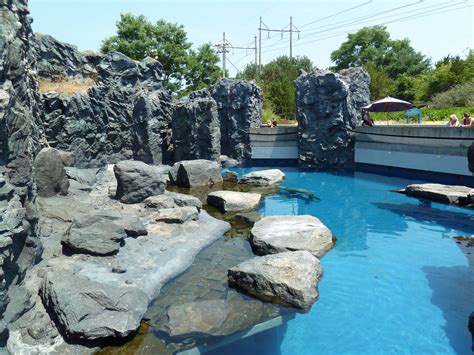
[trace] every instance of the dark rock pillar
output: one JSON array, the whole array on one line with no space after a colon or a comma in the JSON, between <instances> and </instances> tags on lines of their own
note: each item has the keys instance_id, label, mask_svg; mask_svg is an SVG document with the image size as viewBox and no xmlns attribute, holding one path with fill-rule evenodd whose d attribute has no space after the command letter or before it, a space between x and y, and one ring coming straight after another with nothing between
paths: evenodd
<instances>
[{"instance_id":1,"label":"dark rock pillar","mask_svg":"<svg viewBox=\"0 0 474 355\"><path fill-rule=\"evenodd\" d=\"M174 106L172 124L172 131L174 143L174 161L201 159L219 161L221 152L221 142L220 127L217 110L217 106L215 101L207 90L202 90L193 93L177 102Z\"/></svg>"},{"instance_id":2,"label":"dark rock pillar","mask_svg":"<svg viewBox=\"0 0 474 355\"><path fill-rule=\"evenodd\" d=\"M370 79L367 72L361 68L351 68L338 73L322 70L316 70L311 73L302 73L295 82L296 90L297 117L299 129L299 166L305 168L351 168L354 164L354 135L352 130L361 123L361 108L369 103L369 83Z\"/></svg>"},{"instance_id":3,"label":"dark rock pillar","mask_svg":"<svg viewBox=\"0 0 474 355\"><path fill-rule=\"evenodd\" d=\"M223 154L238 160L243 163L248 162L251 158L250 133L250 127L260 127L262 115L262 91L256 84L242 80L226 79L222 79L211 88L211 93L217 104L221 135L221 150Z\"/></svg>"},{"instance_id":4,"label":"dark rock pillar","mask_svg":"<svg viewBox=\"0 0 474 355\"><path fill-rule=\"evenodd\" d=\"M31 63L28 40L31 34L30 22L26 0L0 0L0 315L4 311L9 300L6 292L10 284L18 279L29 265L33 264L41 249L34 234L35 220L29 204L32 197L32 184L31 179L34 155L39 151L42 141L42 135L38 95L36 84L30 73ZM4 329L0 329L0 333L4 336ZM29 250L22 254L25 249Z\"/></svg>"}]
</instances>

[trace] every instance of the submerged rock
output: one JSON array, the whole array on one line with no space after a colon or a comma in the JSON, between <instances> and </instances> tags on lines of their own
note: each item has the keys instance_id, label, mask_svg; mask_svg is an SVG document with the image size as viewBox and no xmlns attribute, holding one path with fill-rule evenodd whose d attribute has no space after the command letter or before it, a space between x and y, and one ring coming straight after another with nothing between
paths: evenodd
<instances>
[{"instance_id":1,"label":"submerged rock","mask_svg":"<svg viewBox=\"0 0 474 355\"><path fill-rule=\"evenodd\" d=\"M256 208L260 204L262 200L262 195L255 193L248 193L242 192L230 191L224 190L226 191L214 191L208 194L207 199L207 203L219 209L222 213L231 212L237 212L249 210Z\"/></svg>"},{"instance_id":2,"label":"submerged rock","mask_svg":"<svg viewBox=\"0 0 474 355\"><path fill-rule=\"evenodd\" d=\"M301 215L297 216L276 216L266 217L257 222L251 230L250 241L254 253L258 255L274 254L288 251L305 250L320 258L334 246L332 233L318 218L308 215Z\"/></svg>"},{"instance_id":3,"label":"submerged rock","mask_svg":"<svg viewBox=\"0 0 474 355\"><path fill-rule=\"evenodd\" d=\"M239 291L262 300L280 304L286 306L294 307L305 310L309 309L318 297L317 286L322 276L323 272L318 259L310 253L306 251L297 251L293 252L287 252L259 257L254 258L244 262L228 270L228 280L229 286Z\"/></svg>"},{"instance_id":4,"label":"submerged rock","mask_svg":"<svg viewBox=\"0 0 474 355\"><path fill-rule=\"evenodd\" d=\"M471 194L472 188L463 186L444 185L440 184L433 184L430 183L426 184L416 184L408 185L405 189L398 191L409 196L417 197L440 202L452 204L463 205L469 203L469 195Z\"/></svg>"},{"instance_id":5,"label":"submerged rock","mask_svg":"<svg viewBox=\"0 0 474 355\"><path fill-rule=\"evenodd\" d=\"M137 329L148 305L148 297L140 290L133 287L115 287L88 280L70 273L56 269L47 273L41 291L41 297L48 310L54 314L66 337L74 339L91 340L112 337L125 337Z\"/></svg>"},{"instance_id":6,"label":"submerged rock","mask_svg":"<svg viewBox=\"0 0 474 355\"><path fill-rule=\"evenodd\" d=\"M166 181L163 175L161 175L157 169L140 161L129 161L121 161L114 166L114 173L117 180L117 187L116 198L125 203L136 203L141 202L150 196L163 194L166 186Z\"/></svg>"},{"instance_id":7,"label":"submerged rock","mask_svg":"<svg viewBox=\"0 0 474 355\"><path fill-rule=\"evenodd\" d=\"M235 183L237 183L239 179L239 178L238 174L232 171L225 171L222 173L223 181Z\"/></svg>"},{"instance_id":8,"label":"submerged rock","mask_svg":"<svg viewBox=\"0 0 474 355\"><path fill-rule=\"evenodd\" d=\"M66 195L69 187L69 183L59 151L53 148L43 148L36 157L34 163L34 177L37 187L38 195L44 197L50 197L59 194Z\"/></svg>"},{"instance_id":9,"label":"submerged rock","mask_svg":"<svg viewBox=\"0 0 474 355\"><path fill-rule=\"evenodd\" d=\"M217 299L218 300L208 300L197 302L186 303L181 305L174 305L169 308L166 313L168 319L162 328L170 337L177 338L183 338L190 337L199 338L213 336L226 336L246 329L256 324L259 320L263 312L264 306L261 302Z\"/></svg>"},{"instance_id":10,"label":"submerged rock","mask_svg":"<svg viewBox=\"0 0 474 355\"><path fill-rule=\"evenodd\" d=\"M206 186L215 184L223 181L220 172L220 166L217 162L201 159L191 160L178 162L172 167L177 170L174 183L179 186L185 187Z\"/></svg>"},{"instance_id":11,"label":"submerged rock","mask_svg":"<svg viewBox=\"0 0 474 355\"><path fill-rule=\"evenodd\" d=\"M252 172L244 175L239 179L239 183L243 184L264 185L264 186L269 185L274 185L279 183L285 180L285 174L281 170L277 169L267 169L269 170L264 170Z\"/></svg>"}]
</instances>

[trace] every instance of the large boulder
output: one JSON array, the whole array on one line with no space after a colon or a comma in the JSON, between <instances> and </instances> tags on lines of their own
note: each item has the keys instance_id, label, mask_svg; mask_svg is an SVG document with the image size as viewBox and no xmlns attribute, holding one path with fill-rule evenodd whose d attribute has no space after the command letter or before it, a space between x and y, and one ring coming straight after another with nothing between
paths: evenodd
<instances>
[{"instance_id":1,"label":"large boulder","mask_svg":"<svg viewBox=\"0 0 474 355\"><path fill-rule=\"evenodd\" d=\"M206 186L215 184L223 181L220 171L220 165L216 162L207 160L200 159L196 160L183 161L176 163L173 167L176 172L176 176L174 182L177 186L187 187Z\"/></svg>"},{"instance_id":2,"label":"large boulder","mask_svg":"<svg viewBox=\"0 0 474 355\"><path fill-rule=\"evenodd\" d=\"M262 200L262 196L257 193L249 193L232 191L222 190L220 191L214 191L208 194L207 199L207 203L219 209L222 213L233 212L237 212L250 210L256 208L260 204Z\"/></svg>"},{"instance_id":3,"label":"large boulder","mask_svg":"<svg viewBox=\"0 0 474 355\"><path fill-rule=\"evenodd\" d=\"M38 195L44 197L50 197L59 194L66 195L69 187L69 184L59 151L53 148L43 148L36 157L34 163L34 176L37 187Z\"/></svg>"},{"instance_id":4,"label":"large boulder","mask_svg":"<svg viewBox=\"0 0 474 355\"><path fill-rule=\"evenodd\" d=\"M49 312L55 316L65 336L70 339L94 340L112 337L126 337L138 328L148 305L148 299L144 292L134 287L115 287L92 281L58 269L55 269L47 273L40 291L42 299Z\"/></svg>"},{"instance_id":5,"label":"large boulder","mask_svg":"<svg viewBox=\"0 0 474 355\"><path fill-rule=\"evenodd\" d=\"M262 185L264 186L277 184L285 180L285 174L281 170L277 169L267 169L269 170L264 170L248 173L244 175L239 179L239 183L244 184Z\"/></svg>"},{"instance_id":6,"label":"large boulder","mask_svg":"<svg viewBox=\"0 0 474 355\"><path fill-rule=\"evenodd\" d=\"M430 183L425 184L413 184L409 185L404 189L399 191L409 196L411 196L445 203L462 205L468 202L469 198L472 188L463 186L449 185L438 184Z\"/></svg>"},{"instance_id":7,"label":"large boulder","mask_svg":"<svg viewBox=\"0 0 474 355\"><path fill-rule=\"evenodd\" d=\"M220 123L221 141L221 153L241 162L248 162L251 158L250 133L250 128L256 127L260 127L262 115L263 99L262 90L254 83L242 80L228 79L220 79L210 90L212 96L217 104L218 114Z\"/></svg>"},{"instance_id":8,"label":"large boulder","mask_svg":"<svg viewBox=\"0 0 474 355\"><path fill-rule=\"evenodd\" d=\"M136 203L141 202L150 196L163 194L166 186L166 179L155 167L148 165L140 161L129 161L122 161L114 165L114 173L117 180L117 185L116 198L120 200L123 203Z\"/></svg>"},{"instance_id":9,"label":"large boulder","mask_svg":"<svg viewBox=\"0 0 474 355\"><path fill-rule=\"evenodd\" d=\"M68 232L63 237L61 242L70 249L75 252L97 255L107 255L115 253L118 251L123 241L127 236L124 226L119 223L121 217L120 213L112 211L92 211L89 213L81 214L73 219L72 225Z\"/></svg>"},{"instance_id":10,"label":"large boulder","mask_svg":"<svg viewBox=\"0 0 474 355\"><path fill-rule=\"evenodd\" d=\"M201 159L219 161L220 157L221 145L220 127L217 112L217 107L215 101L207 90L200 90L202 91L193 92L188 96L178 101L174 106L172 121L172 130L174 145L174 161Z\"/></svg>"},{"instance_id":11,"label":"large boulder","mask_svg":"<svg viewBox=\"0 0 474 355\"><path fill-rule=\"evenodd\" d=\"M218 337L230 335L236 332L244 330L252 326L258 322L261 317L264 310L264 306L261 302L217 299L186 303L181 305L171 305L166 312L167 319L162 328L170 337L177 338L184 338L192 336L193 338L210 337Z\"/></svg>"},{"instance_id":12,"label":"large boulder","mask_svg":"<svg viewBox=\"0 0 474 355\"><path fill-rule=\"evenodd\" d=\"M286 306L294 307L305 310L309 309L318 297L317 286L322 276L323 272L318 259L310 253L306 251L294 251L254 258L244 262L228 270L228 280L229 286L239 291L262 300L268 301Z\"/></svg>"},{"instance_id":13,"label":"large boulder","mask_svg":"<svg viewBox=\"0 0 474 355\"><path fill-rule=\"evenodd\" d=\"M320 258L326 254L334 245L332 232L317 218L309 215L302 215L298 216L276 216L266 217L257 222L253 227L250 234L250 243L255 254L260 255L273 254L290 251L305 250Z\"/></svg>"},{"instance_id":14,"label":"large boulder","mask_svg":"<svg viewBox=\"0 0 474 355\"><path fill-rule=\"evenodd\" d=\"M362 123L361 108L369 103L370 95L369 87L370 77L364 68L350 68L339 73L335 73L325 70L316 70L310 73L302 72L295 82L298 129L299 165L304 168L345 168L354 166L354 136L353 129Z\"/></svg>"}]
</instances>

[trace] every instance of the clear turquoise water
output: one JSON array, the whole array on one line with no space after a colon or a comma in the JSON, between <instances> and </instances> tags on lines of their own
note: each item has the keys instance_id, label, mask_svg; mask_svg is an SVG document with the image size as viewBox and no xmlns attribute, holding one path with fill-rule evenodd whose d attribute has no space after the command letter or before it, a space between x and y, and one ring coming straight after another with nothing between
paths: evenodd
<instances>
[{"instance_id":1,"label":"clear turquoise water","mask_svg":"<svg viewBox=\"0 0 474 355\"><path fill-rule=\"evenodd\" d=\"M388 190L402 187L414 181L361 173L349 175L313 172L302 172L290 168L283 169L287 177L283 185L308 189L321 198L320 202L310 202L284 194L267 197L261 211L266 215L310 214L320 218L337 237L337 246L323 258L324 276L319 285L320 298L308 314L298 314L285 325L242 340L211 354L384 354L390 353L413 354L471 354L471 337L467 328L468 316L474 309L474 265L470 265L467 257L451 237L458 235L472 235L474 231L474 211L433 203L429 205ZM240 174L250 170L241 169Z\"/></svg>"}]
</instances>

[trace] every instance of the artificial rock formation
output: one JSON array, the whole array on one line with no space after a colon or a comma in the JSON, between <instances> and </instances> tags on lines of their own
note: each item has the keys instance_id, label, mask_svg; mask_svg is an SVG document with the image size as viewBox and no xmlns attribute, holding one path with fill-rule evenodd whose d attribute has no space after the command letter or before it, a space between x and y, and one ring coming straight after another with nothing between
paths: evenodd
<instances>
[{"instance_id":1,"label":"artificial rock formation","mask_svg":"<svg viewBox=\"0 0 474 355\"><path fill-rule=\"evenodd\" d=\"M301 73L295 82L296 88L296 96L299 143L299 166L305 168L347 168L354 166L354 136L353 129L361 123L361 108L369 103L370 94L369 89L370 78L367 72L361 68L350 68L337 73L324 70L316 70L310 73Z\"/></svg>"},{"instance_id":2,"label":"artificial rock formation","mask_svg":"<svg viewBox=\"0 0 474 355\"><path fill-rule=\"evenodd\" d=\"M30 207L33 198L32 181L33 160L44 142L40 118L39 96L36 83L31 73L31 59L28 39L31 35L30 20L25 0L0 0L0 315L2 315L9 301L7 290L10 285L20 283L27 268L33 264L41 252L41 245L35 236L35 218ZM0 333L3 338L7 321L4 317L0 317Z\"/></svg>"},{"instance_id":3,"label":"artificial rock formation","mask_svg":"<svg viewBox=\"0 0 474 355\"><path fill-rule=\"evenodd\" d=\"M177 102L174 106L172 122L172 132L174 144L174 161L198 159L203 159L219 161L221 149L221 141L219 121L217 113L217 106L215 101L207 90L202 90L194 92Z\"/></svg>"},{"instance_id":4,"label":"artificial rock formation","mask_svg":"<svg viewBox=\"0 0 474 355\"><path fill-rule=\"evenodd\" d=\"M260 127L262 114L262 90L254 83L242 80L226 79L222 79L211 88L211 93L217 105L220 124L221 138L221 147L222 153L241 162L246 162L251 159L250 132L250 127Z\"/></svg>"},{"instance_id":5,"label":"artificial rock formation","mask_svg":"<svg viewBox=\"0 0 474 355\"><path fill-rule=\"evenodd\" d=\"M76 166L81 167L101 166L108 162L113 163L121 160L134 159L150 163L160 163L167 158L172 107L170 93L163 88L161 63L147 57L141 62L136 62L119 52L111 52L104 56L96 67L97 73L96 85L90 88L86 94L77 93L72 96L55 92L45 93L43 99L46 134L50 145L59 149L73 152L76 159Z\"/></svg>"}]
</instances>

